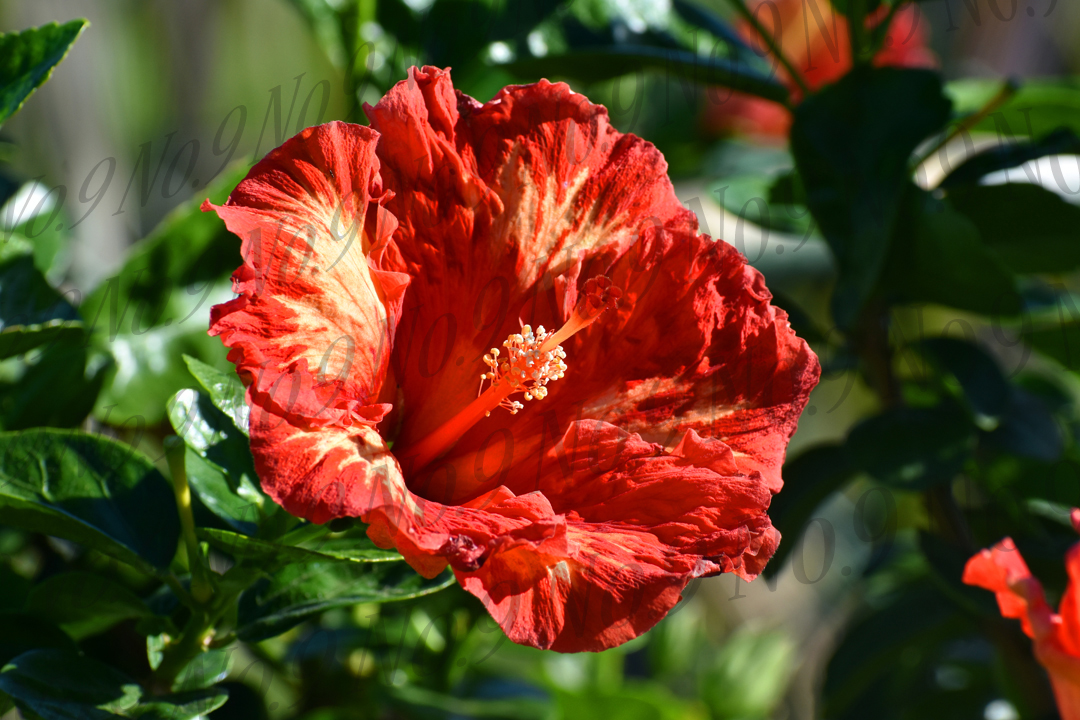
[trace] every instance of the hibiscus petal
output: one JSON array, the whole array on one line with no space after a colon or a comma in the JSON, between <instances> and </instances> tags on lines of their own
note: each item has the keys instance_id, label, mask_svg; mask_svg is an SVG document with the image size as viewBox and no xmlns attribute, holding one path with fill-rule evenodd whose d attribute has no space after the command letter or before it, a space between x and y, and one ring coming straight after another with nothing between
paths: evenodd
<instances>
[{"instance_id":1,"label":"hibiscus petal","mask_svg":"<svg viewBox=\"0 0 1080 720\"><path fill-rule=\"evenodd\" d=\"M967 561L962 579L965 584L977 586L994 592L1003 617L1021 620L1024 632L1030 637L1034 637L1034 632L1029 615L1028 601L1016 589L1017 584L1023 582L1038 583L1031 574L1026 564L1011 538L1007 537L990 549L984 549Z\"/></svg>"},{"instance_id":2,"label":"hibiscus petal","mask_svg":"<svg viewBox=\"0 0 1080 720\"><path fill-rule=\"evenodd\" d=\"M240 297L212 309L211 334L221 335L240 374L266 402L276 403L283 411L312 423L343 422L377 422L387 408L374 405L388 369L392 341L409 277L403 270L391 237L397 222L382 206L390 195L383 194L375 148L378 135L370 129L337 122L307 129L267 155L236 188L224 206L203 205L204 210L214 209L241 240L244 264L234 275L234 289Z\"/></svg>"},{"instance_id":3,"label":"hibiscus petal","mask_svg":"<svg viewBox=\"0 0 1080 720\"><path fill-rule=\"evenodd\" d=\"M1078 625L1076 595L1080 573L1080 546L1073 546L1066 559L1070 581L1061 605L1061 615L1053 613L1045 601L1041 585L1031 574L1011 538L1006 538L990 549L981 551L969 560L964 571L963 582L994 591L1003 617L1020 619L1025 633L1034 640L1034 655L1049 673L1058 707L1064 720L1080 720L1080 655L1077 650Z\"/></svg>"},{"instance_id":4,"label":"hibiscus petal","mask_svg":"<svg viewBox=\"0 0 1080 720\"><path fill-rule=\"evenodd\" d=\"M566 349L570 366L566 382L551 392L545 411L554 412L578 402L583 416L601 418L666 445L688 430L723 440L732 449L739 472L749 476L759 472L774 493L782 487L780 472L786 446L821 371L816 356L791 329L785 312L771 306L762 276L731 246L697 234L694 218L675 215L664 228L654 227L642 234L642 240L605 271L615 284L623 288L629 307L616 318L598 322L571 340ZM606 370L618 366L617 375Z\"/></svg>"},{"instance_id":5,"label":"hibiscus petal","mask_svg":"<svg viewBox=\"0 0 1080 720\"><path fill-rule=\"evenodd\" d=\"M731 450L718 441L702 439L690 431L671 453L602 421L573 422L561 441L541 459L534 473L538 492L530 493L551 499L554 512L567 516L566 552L535 548L493 549L479 570L457 574L462 585L479 597L510 637L517 642L564 651L598 650L620 644L649 629L679 601L681 591L691 578L731 571L749 580L761 571L780 539L765 514L772 495L762 483L736 474Z\"/></svg>"},{"instance_id":6,"label":"hibiscus petal","mask_svg":"<svg viewBox=\"0 0 1080 720\"><path fill-rule=\"evenodd\" d=\"M1062 619L1061 643L1065 651L1074 656L1080 658L1080 545L1071 547L1066 556L1065 563L1069 581L1059 607L1059 614Z\"/></svg>"},{"instance_id":7,"label":"hibiscus petal","mask_svg":"<svg viewBox=\"0 0 1080 720\"><path fill-rule=\"evenodd\" d=\"M567 542L574 551L564 558L546 556L532 548L518 547L494 556L476 573L459 575L460 584L482 600L491 614L513 642L564 652L597 651L613 647L640 635L658 622L680 599L680 594L691 574L670 573L656 563L656 543L645 533L613 528L601 533L589 525L571 523L567 529Z\"/></svg>"}]
</instances>

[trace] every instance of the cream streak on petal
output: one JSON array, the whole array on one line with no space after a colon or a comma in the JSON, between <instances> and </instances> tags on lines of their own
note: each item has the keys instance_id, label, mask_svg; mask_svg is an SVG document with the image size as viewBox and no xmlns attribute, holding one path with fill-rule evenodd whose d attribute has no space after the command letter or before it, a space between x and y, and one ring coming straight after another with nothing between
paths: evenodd
<instances>
[{"instance_id":1,"label":"cream streak on petal","mask_svg":"<svg viewBox=\"0 0 1080 720\"><path fill-rule=\"evenodd\" d=\"M380 206L383 196L374 149L376 134L369 129L337 123L305 131L256 165L223 206L216 209L231 230L243 239L244 266L233 276L239 298L215 310L212 330L230 347L239 372L286 412L314 420L347 422L378 417L380 410L363 408L374 403L385 377L394 332L408 278L400 269L391 236L397 224L393 216Z\"/></svg>"}]
</instances>

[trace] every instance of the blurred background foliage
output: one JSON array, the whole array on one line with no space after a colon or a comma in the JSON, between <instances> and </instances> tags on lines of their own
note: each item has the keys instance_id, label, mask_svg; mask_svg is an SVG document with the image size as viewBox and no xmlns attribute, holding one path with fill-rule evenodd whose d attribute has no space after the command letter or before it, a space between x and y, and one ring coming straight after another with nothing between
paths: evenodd
<instances>
[{"instance_id":1,"label":"blurred background foliage","mask_svg":"<svg viewBox=\"0 0 1080 720\"><path fill-rule=\"evenodd\" d=\"M741 9L727 0L193 0L185 2L6 0L0 7L3 29L18 30L85 16L92 22L53 77L0 132L0 428L5 479L34 475L16 445L31 436L42 447L87 443L82 437L30 428L78 429L123 442L88 445L74 474L94 498L111 482L130 490L166 467L166 436L182 435L200 536L224 582L252 582L252 567L285 555L292 564L237 595L228 642L180 669L167 712L141 696L185 614L169 581L189 568L169 521L120 528L76 512L31 483L0 498L0 663L38 652L0 683L0 716L18 717L10 700L49 686L62 700L23 711L51 719L103 692L133 716L238 718L636 718L750 720L769 718L1054 718L1047 680L1015 622L1000 619L991 594L959 584L963 563L974 551L1010 534L1056 603L1065 585L1063 553L1075 540L1067 509L1080 504L1080 314L1076 270L1080 265L1080 85L1076 78L1080 5L1055 1L931 0L903 6L877 1L776 0ZM822 359L823 374L789 449L784 488L769 513L785 538L765 576L748 585L730 576L692 582L679 606L651 632L601 654L559 655L511 645L471 595L440 580L422 584L344 524L315 539L261 495L242 433L245 423L220 342L206 336L208 308L230 296L228 276L239 263L237 244L217 218L197 211L203 197L220 203L255 159L304 127L336 118L366 123L360 105L375 101L414 64L452 65L455 87L483 101L507 84L559 78L608 108L615 127L645 137L664 151L679 195L709 233L733 243L765 274L771 291ZM134 476L106 479L102 463L128 445L140 453ZM49 680L78 647L78 688ZM791 58L801 80L784 71L775 50ZM775 39L772 47L752 30L756 21Z\"/></svg>"}]
</instances>

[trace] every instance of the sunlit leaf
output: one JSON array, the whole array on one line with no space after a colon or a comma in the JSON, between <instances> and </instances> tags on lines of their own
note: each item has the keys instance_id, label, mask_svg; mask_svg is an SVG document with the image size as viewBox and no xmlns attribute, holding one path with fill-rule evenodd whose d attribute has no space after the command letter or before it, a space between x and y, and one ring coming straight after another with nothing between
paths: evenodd
<instances>
[{"instance_id":1,"label":"sunlit leaf","mask_svg":"<svg viewBox=\"0 0 1080 720\"><path fill-rule=\"evenodd\" d=\"M53 70L65 57L80 34L89 23L81 19L62 24L52 23L20 32L13 32L0 35L0 125L16 113L31 94L47 81Z\"/></svg>"},{"instance_id":2,"label":"sunlit leaf","mask_svg":"<svg viewBox=\"0 0 1080 720\"><path fill-rule=\"evenodd\" d=\"M96 720L129 714L138 704L143 691L133 680L114 668L71 651L55 650L34 650L16 657L0 673L0 689L12 697L20 708L32 711L46 720L69 720L73 718Z\"/></svg>"},{"instance_id":3,"label":"sunlit leaf","mask_svg":"<svg viewBox=\"0 0 1080 720\"><path fill-rule=\"evenodd\" d=\"M993 134L1006 141L1015 141L1028 137L1042 137L1064 126L1080 135L1080 80L1073 77L1033 80L1027 78L1007 103L977 124L972 131ZM1003 83L998 79L966 78L947 83L946 92L954 101L956 113L964 115L978 111L1001 91Z\"/></svg>"},{"instance_id":4,"label":"sunlit leaf","mask_svg":"<svg viewBox=\"0 0 1080 720\"><path fill-rule=\"evenodd\" d=\"M399 561L404 558L396 551L380 549L367 538L322 538L307 542L300 546L287 545L276 542L261 540L237 533L210 528L200 528L199 536L218 549L235 557L251 561L264 570L295 563L334 560L343 562L374 563Z\"/></svg>"},{"instance_id":5,"label":"sunlit leaf","mask_svg":"<svg viewBox=\"0 0 1080 720\"><path fill-rule=\"evenodd\" d=\"M264 520L283 511L262 492L256 473L247 438L229 417L216 408L207 395L189 389L178 392L167 404L168 417L174 429L187 445L186 468L191 486L208 509L235 529L247 534L255 534Z\"/></svg>"},{"instance_id":6,"label":"sunlit leaf","mask_svg":"<svg viewBox=\"0 0 1080 720\"><path fill-rule=\"evenodd\" d=\"M190 356L183 356L189 370L207 392L214 405L231 419L235 425L244 435L248 434L250 410L246 401L246 390L235 372L221 370Z\"/></svg>"}]
</instances>

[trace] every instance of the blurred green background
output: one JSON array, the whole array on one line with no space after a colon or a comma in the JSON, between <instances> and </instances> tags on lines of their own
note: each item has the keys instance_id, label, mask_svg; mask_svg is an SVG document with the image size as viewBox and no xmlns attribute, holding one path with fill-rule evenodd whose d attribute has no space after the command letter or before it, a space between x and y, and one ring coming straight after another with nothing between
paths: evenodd
<instances>
[{"instance_id":1,"label":"blurred green background","mask_svg":"<svg viewBox=\"0 0 1080 720\"><path fill-rule=\"evenodd\" d=\"M815 448L791 473L777 520L786 537L768 577L747 585L728 575L693 582L676 610L644 637L605 653L564 656L511 645L473 599L456 587L407 604L340 607L268 641L238 645L225 672L232 699L214 718L637 718L736 719L1054 717L1051 704L1031 700L1047 687L1029 658L1012 665L1005 648L1027 651L1015 623L1000 623L989 594L959 586L964 547L935 526L937 511L927 487L867 471L875 459L924 447L927 417L880 428L866 465L852 468L830 456L856 424L884 408L882 393L829 315L838 265L799 199L779 203L772 183L794 167L785 137L731 133L709 105L709 83L640 53L566 62L559 57L584 47L688 48L696 30L691 17L663 0L490 3L467 0L266 0L107 1L3 0L0 26L8 31L86 16L92 23L54 76L2 130L6 183L39 182L53 194L16 195L3 220L8 228L31 220L22 208L42 208L38 226L17 231L33 238L35 263L76 305L123 267L131 246L142 238L187 238L199 252L169 260L185 323L121 327L86 353L79 378L7 360L0 365L2 429L75 425L123 438L155 458L166 433L165 401L181 387L198 387L179 358L186 352L227 370L219 341L205 337L208 307L228 297L235 252L212 251L217 220L186 219L206 194L227 192L255 158L307 125L334 119L364 121L357 102L374 102L416 62L451 66L456 87L484 102L504 84L560 78L608 109L617 128L648 138L665 152L680 199L698 214L704 230L743 249L821 357L824 373L788 450L792 460ZM927 397L970 398L970 365L990 357L989 383L1021 388L1031 407L995 445L980 434L958 460L947 446L927 451L949 467L946 506L963 508L980 547L1006 533L1029 538L1024 554L1055 595L1065 582L1061 556L1072 541L1062 509L1080 503L1080 454L1072 444L1078 394L1076 350L1032 337L1025 323L999 323L963 305L932 298L891 309L894 372L910 407L930 406ZM1023 129L1013 108L1012 139L989 121L927 159L921 177L929 188L968 151L1080 123L1080 86L1066 78L1080 69L1080 4L937 0L919 3L927 41L960 113L983 106L1008 75L1055 94L1053 102L1031 101L1038 130ZM60 541L0 527L0 610L21 607L33 583L71 566L106 572L138 591L151 589L138 576ZM1051 280L1023 285L1035 323L1049 321L1075 289L1076 250L1066 249L1032 271ZM142 639L130 620L84 637L82 649L138 676L144 663ZM1080 201L1080 164L1069 154L1059 181L1048 165L1043 180L1070 203ZM978 360L955 360L955 347L919 343L940 333L968 339L983 350ZM984 435L1009 424L973 402ZM58 408L48 402L58 384L87 390ZM734 26L738 20L724 0L696 2ZM1061 244L1080 243L1078 226L1065 223ZM67 197L53 214L61 185Z\"/></svg>"}]
</instances>

